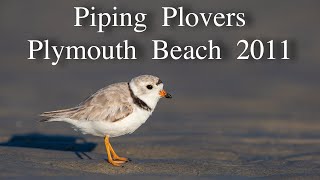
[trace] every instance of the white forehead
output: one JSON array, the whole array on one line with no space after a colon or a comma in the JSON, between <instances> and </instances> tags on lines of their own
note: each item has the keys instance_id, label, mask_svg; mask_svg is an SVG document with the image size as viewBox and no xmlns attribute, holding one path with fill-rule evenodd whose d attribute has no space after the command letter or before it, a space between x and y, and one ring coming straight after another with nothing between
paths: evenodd
<instances>
[{"instance_id":1,"label":"white forehead","mask_svg":"<svg viewBox=\"0 0 320 180\"><path fill-rule=\"evenodd\" d=\"M157 86L161 89L163 89L163 85L164 87L163 83L162 83Z\"/></svg>"}]
</instances>

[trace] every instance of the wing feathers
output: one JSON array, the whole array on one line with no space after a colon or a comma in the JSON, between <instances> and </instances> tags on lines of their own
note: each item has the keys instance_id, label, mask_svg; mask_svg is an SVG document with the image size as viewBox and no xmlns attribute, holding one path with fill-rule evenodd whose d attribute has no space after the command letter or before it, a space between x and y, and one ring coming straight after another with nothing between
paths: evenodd
<instances>
[{"instance_id":1,"label":"wing feathers","mask_svg":"<svg viewBox=\"0 0 320 180\"><path fill-rule=\"evenodd\" d=\"M100 90L96 93L91 96L77 107L47 112L40 114L40 116L46 118L40 121L47 121L53 118L59 118L61 117L66 118L70 118L76 120L102 120L114 122L118 121L130 115L133 111L132 100L127 83L118 83L109 86Z\"/></svg>"},{"instance_id":2,"label":"wing feathers","mask_svg":"<svg viewBox=\"0 0 320 180\"><path fill-rule=\"evenodd\" d=\"M59 110L44 112L38 116L45 117L39 121L44 122L50 120L51 118L64 117L69 117L70 115L75 113L82 109L82 107L74 107L72 108Z\"/></svg>"}]
</instances>

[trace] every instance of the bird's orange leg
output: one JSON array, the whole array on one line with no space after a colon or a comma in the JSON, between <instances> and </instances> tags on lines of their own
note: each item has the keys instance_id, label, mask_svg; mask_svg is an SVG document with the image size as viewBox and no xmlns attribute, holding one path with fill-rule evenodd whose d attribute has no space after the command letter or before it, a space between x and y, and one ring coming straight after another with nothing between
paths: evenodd
<instances>
[{"instance_id":1,"label":"bird's orange leg","mask_svg":"<svg viewBox=\"0 0 320 180\"><path fill-rule=\"evenodd\" d=\"M124 157L119 157L114 150L110 142L109 141L110 150L112 155L115 161L116 160L128 162L130 160L128 158Z\"/></svg>"},{"instance_id":2,"label":"bird's orange leg","mask_svg":"<svg viewBox=\"0 0 320 180\"><path fill-rule=\"evenodd\" d=\"M119 166L118 167L122 165L120 164L127 162L125 161L117 160L113 160L113 159L110 152L111 150L110 146L109 137L106 136L104 139L105 144L108 157L108 162L113 165L115 166Z\"/></svg>"}]
</instances>

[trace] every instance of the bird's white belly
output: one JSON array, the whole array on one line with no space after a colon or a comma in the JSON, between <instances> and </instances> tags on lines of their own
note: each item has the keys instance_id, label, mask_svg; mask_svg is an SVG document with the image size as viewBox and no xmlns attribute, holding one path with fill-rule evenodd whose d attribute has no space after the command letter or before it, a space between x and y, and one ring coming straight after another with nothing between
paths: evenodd
<instances>
[{"instance_id":1,"label":"bird's white belly","mask_svg":"<svg viewBox=\"0 0 320 180\"><path fill-rule=\"evenodd\" d=\"M74 125L76 129L81 131L82 133L87 134L92 134L92 135L104 137L104 136L115 137L123 135L132 133L144 123L145 123L147 119L148 119L152 112L147 111L139 108L135 108L132 114L131 114L125 118L117 121L116 122L112 122L100 120L91 121L85 120L74 120L70 119L68 120L64 120Z\"/></svg>"}]
</instances>

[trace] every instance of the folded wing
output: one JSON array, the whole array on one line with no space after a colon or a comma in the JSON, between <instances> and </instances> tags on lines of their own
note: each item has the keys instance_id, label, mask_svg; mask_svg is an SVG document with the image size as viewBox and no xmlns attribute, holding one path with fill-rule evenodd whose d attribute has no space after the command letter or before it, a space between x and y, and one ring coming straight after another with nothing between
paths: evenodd
<instances>
[{"instance_id":1,"label":"folded wing","mask_svg":"<svg viewBox=\"0 0 320 180\"><path fill-rule=\"evenodd\" d=\"M55 111L45 112L39 115L45 118L41 121L48 121L52 120L56 118L68 118L76 120L85 120L92 121L99 120L115 122L124 118L131 114L133 111L132 99L130 95L129 89L127 83L118 83L106 87L100 90L91 96L77 107Z\"/></svg>"}]
</instances>

